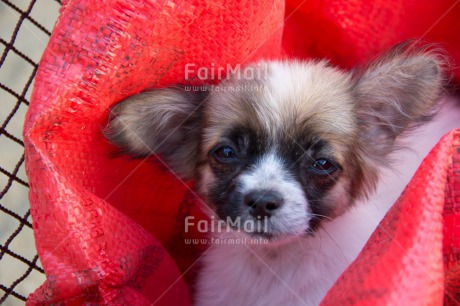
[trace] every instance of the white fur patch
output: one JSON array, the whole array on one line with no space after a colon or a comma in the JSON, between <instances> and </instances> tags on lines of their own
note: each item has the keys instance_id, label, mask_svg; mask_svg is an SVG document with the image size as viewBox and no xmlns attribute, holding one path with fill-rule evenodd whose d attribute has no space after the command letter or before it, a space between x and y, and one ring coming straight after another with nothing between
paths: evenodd
<instances>
[{"instance_id":1,"label":"white fur patch","mask_svg":"<svg viewBox=\"0 0 460 306\"><path fill-rule=\"evenodd\" d=\"M251 245L247 244L233 245L223 244L211 246L204 259L203 268L198 284L198 294L196 304L201 306L222 305L300 305L318 305L328 290L342 272L355 258L379 221L379 216L375 216L374 207L365 205L360 205L344 215L327 224L319 231L315 237L303 238L278 245ZM224 241L235 233L225 233L217 237Z\"/></svg>"},{"instance_id":2,"label":"white fur patch","mask_svg":"<svg viewBox=\"0 0 460 306\"><path fill-rule=\"evenodd\" d=\"M301 186L298 181L292 178L285 168L281 159L271 153L264 156L256 163L252 166L253 170L245 172L239 179L240 192L246 194L255 190L261 190L274 191L278 193L282 196L284 202L282 206L274 212L270 228L273 231L280 234L294 234L303 235L308 228L308 224L311 218L309 205Z\"/></svg>"}]
</instances>

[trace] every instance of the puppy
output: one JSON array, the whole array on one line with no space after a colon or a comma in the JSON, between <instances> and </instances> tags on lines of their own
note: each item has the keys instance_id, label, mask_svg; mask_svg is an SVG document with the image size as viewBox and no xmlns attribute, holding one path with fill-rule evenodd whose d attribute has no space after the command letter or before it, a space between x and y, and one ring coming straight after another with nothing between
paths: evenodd
<instances>
[{"instance_id":1,"label":"puppy","mask_svg":"<svg viewBox=\"0 0 460 306\"><path fill-rule=\"evenodd\" d=\"M378 222L373 219L363 202L375 189L381 169L390 165L390 153L397 149L397 137L430 120L436 108L436 103L443 86L443 59L434 51L399 47L360 70L349 73L330 66L325 61L270 61L251 66L258 78L246 78L233 74L219 85L221 89L198 92L187 91L182 88L166 88L140 93L114 106L105 135L114 144L137 158L154 154L164 161L173 172L182 178L195 180L198 192L218 219L227 221L228 229L212 234L220 243L211 245L204 256L197 286L196 305L317 305L340 274L354 260ZM239 241L245 243L225 243Z\"/></svg>"}]
</instances>

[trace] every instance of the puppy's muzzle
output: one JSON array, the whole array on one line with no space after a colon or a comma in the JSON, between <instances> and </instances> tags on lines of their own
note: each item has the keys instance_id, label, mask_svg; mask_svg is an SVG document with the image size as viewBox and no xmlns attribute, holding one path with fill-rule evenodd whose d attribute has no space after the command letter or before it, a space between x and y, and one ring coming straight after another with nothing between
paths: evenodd
<instances>
[{"instance_id":1,"label":"puppy's muzzle","mask_svg":"<svg viewBox=\"0 0 460 306\"><path fill-rule=\"evenodd\" d=\"M244 196L244 203L249 209L249 213L254 217L258 219L266 218L270 218L276 211L280 209L283 204L283 198L279 193L272 190L255 190L250 192Z\"/></svg>"}]
</instances>

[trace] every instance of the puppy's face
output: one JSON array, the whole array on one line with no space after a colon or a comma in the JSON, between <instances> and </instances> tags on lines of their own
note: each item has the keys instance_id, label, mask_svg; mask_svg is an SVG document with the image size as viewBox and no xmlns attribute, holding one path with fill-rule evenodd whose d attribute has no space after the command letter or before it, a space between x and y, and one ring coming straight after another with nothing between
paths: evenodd
<instances>
[{"instance_id":1,"label":"puppy's face","mask_svg":"<svg viewBox=\"0 0 460 306\"><path fill-rule=\"evenodd\" d=\"M255 222L254 234L274 238L282 236L307 234L315 229L323 219L332 218L342 213L359 192L359 188L351 178L362 175L357 139L358 122L355 113L354 98L351 93L351 82L348 76L334 69L326 67L324 63L272 62L262 69L268 73L262 80L242 80L232 79L220 85L225 88L245 88L245 91L215 91L210 94L203 112L203 130L200 148L201 152L197 169L199 189L221 219L229 218L240 226L246 222Z\"/></svg>"},{"instance_id":2,"label":"puppy's face","mask_svg":"<svg viewBox=\"0 0 460 306\"><path fill-rule=\"evenodd\" d=\"M196 179L199 192L219 217L252 236L275 240L312 234L324 222L342 214L352 205L355 199L367 193L376 184L377 166L386 164L386 156L393 150L395 137L429 117L441 87L440 62L434 54L396 52L376 62L360 75L351 75L330 67L322 62L268 62L253 67L264 71L259 79L240 79L235 76L221 83L221 89L204 93L188 92L181 89L161 89L134 96L115 106L106 135L114 143L136 156L158 154L179 176Z\"/></svg>"}]
</instances>

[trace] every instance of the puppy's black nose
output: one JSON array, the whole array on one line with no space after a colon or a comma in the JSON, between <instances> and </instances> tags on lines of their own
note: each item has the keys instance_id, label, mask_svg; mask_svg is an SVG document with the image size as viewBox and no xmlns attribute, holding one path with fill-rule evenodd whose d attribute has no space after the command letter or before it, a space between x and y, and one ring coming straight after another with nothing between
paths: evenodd
<instances>
[{"instance_id":1,"label":"puppy's black nose","mask_svg":"<svg viewBox=\"0 0 460 306\"><path fill-rule=\"evenodd\" d=\"M251 215L257 218L271 217L274 212L282 206L283 200L281 196L277 192L269 190L258 190L247 193L244 198L244 203L249 207L249 211Z\"/></svg>"}]
</instances>

